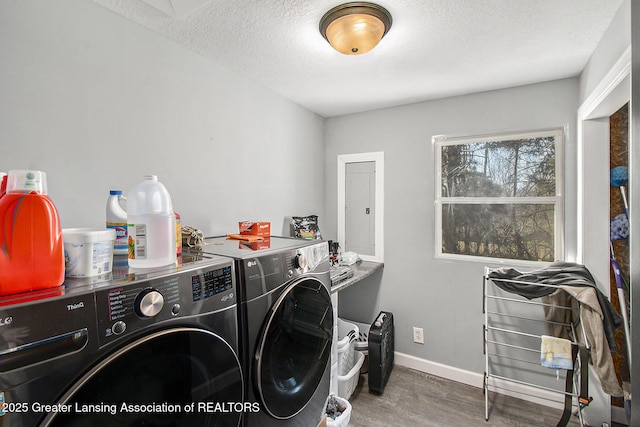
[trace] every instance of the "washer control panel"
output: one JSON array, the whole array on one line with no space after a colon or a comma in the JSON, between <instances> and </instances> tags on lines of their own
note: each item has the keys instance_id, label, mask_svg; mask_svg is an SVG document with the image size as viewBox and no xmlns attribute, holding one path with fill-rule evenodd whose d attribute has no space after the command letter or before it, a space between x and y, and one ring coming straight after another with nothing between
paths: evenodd
<instances>
[{"instance_id":1,"label":"washer control panel","mask_svg":"<svg viewBox=\"0 0 640 427\"><path fill-rule=\"evenodd\" d=\"M168 275L147 280L142 280L96 291L96 304L100 345L104 345L128 334L163 321L213 312L235 306L236 298L233 262L229 261L215 265L192 269L187 271L178 271Z\"/></svg>"}]
</instances>

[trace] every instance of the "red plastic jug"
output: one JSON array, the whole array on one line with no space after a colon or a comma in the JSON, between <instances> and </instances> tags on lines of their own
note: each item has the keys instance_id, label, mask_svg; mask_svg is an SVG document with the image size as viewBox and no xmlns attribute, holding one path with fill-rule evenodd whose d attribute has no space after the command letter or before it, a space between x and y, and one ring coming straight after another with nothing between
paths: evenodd
<instances>
[{"instance_id":1,"label":"red plastic jug","mask_svg":"<svg viewBox=\"0 0 640 427\"><path fill-rule=\"evenodd\" d=\"M64 282L64 249L60 221L57 209L51 199L46 194L46 173L39 171L9 170L6 194L0 198L0 296L59 286Z\"/></svg>"}]
</instances>

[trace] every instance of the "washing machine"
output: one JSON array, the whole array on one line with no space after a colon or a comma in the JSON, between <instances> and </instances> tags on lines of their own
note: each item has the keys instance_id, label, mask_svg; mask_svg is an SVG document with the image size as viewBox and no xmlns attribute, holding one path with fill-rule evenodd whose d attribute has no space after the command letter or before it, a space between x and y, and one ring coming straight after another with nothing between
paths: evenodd
<instances>
[{"instance_id":1,"label":"washing machine","mask_svg":"<svg viewBox=\"0 0 640 427\"><path fill-rule=\"evenodd\" d=\"M245 402L259 405L259 411L245 413L245 427L286 426L315 427L324 415L326 400L329 394L331 348L334 322L330 291L329 255L327 242L271 236L259 242L248 242L228 239L224 237L211 237L204 240L204 251L235 259L239 299L240 344L246 383Z\"/></svg>"},{"instance_id":2,"label":"washing machine","mask_svg":"<svg viewBox=\"0 0 640 427\"><path fill-rule=\"evenodd\" d=\"M242 415L248 408L244 404L244 384L238 346L237 293L233 259L212 256L192 256L187 254L180 257L177 265L158 269L134 271L116 257L113 274L84 279L67 279L60 288L0 298L0 425L4 427L23 426L240 426Z\"/></svg>"}]
</instances>

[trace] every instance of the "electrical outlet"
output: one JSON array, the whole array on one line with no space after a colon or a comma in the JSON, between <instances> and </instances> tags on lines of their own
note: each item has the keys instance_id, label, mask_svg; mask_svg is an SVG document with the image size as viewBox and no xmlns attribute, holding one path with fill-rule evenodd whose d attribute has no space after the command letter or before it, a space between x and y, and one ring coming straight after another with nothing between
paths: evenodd
<instances>
[{"instance_id":1,"label":"electrical outlet","mask_svg":"<svg viewBox=\"0 0 640 427\"><path fill-rule=\"evenodd\" d=\"M423 328L413 327L413 339L415 343L424 344L424 337Z\"/></svg>"}]
</instances>

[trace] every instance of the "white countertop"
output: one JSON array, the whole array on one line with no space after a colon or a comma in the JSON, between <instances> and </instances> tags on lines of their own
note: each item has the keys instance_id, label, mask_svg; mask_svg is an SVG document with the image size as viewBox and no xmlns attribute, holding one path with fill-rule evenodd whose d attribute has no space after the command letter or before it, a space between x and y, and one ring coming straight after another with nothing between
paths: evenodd
<instances>
[{"instance_id":1,"label":"white countertop","mask_svg":"<svg viewBox=\"0 0 640 427\"><path fill-rule=\"evenodd\" d=\"M384 263L365 261L361 262L357 263L350 266L354 273L352 277L343 280L331 286L331 292L332 294L351 286L356 283L371 275L377 271L383 269Z\"/></svg>"}]
</instances>

